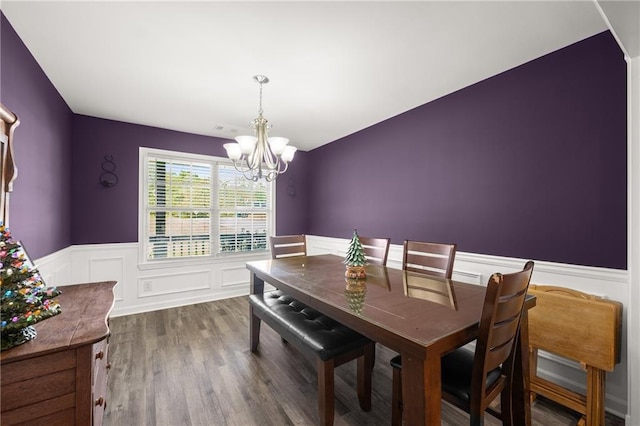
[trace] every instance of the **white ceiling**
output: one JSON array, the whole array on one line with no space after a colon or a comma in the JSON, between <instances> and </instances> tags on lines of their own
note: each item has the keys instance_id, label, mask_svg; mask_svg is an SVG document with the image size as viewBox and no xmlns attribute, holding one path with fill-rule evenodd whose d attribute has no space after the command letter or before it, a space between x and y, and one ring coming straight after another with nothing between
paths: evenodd
<instances>
[{"instance_id":1,"label":"white ceiling","mask_svg":"<svg viewBox=\"0 0 640 426\"><path fill-rule=\"evenodd\" d=\"M272 81L264 87L264 114L273 126L270 135L286 136L302 150L310 150L607 29L594 1L469 1L382 2L378 1L322 2L248 2L244 1L200 2L144 1L140 2L54 1L39 2L2 0L1 9L66 102L75 113L194 133L231 138L250 132L249 123L258 114L258 86L251 76L264 73Z\"/></svg>"}]
</instances>

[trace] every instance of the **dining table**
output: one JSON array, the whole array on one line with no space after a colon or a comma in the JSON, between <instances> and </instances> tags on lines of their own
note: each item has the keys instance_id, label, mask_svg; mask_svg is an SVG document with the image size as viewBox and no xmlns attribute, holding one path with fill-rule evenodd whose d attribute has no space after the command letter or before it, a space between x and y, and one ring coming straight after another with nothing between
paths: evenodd
<instances>
[{"instance_id":1,"label":"dining table","mask_svg":"<svg viewBox=\"0 0 640 426\"><path fill-rule=\"evenodd\" d=\"M366 265L366 278L357 280L345 277L345 266L341 256L328 254L254 261L247 262L246 266L251 274L251 294L264 293L265 282L311 307L396 352L402 356L402 376L403 414L407 425L441 425L441 357L446 354L471 342L477 338L486 287L378 265ZM516 360L512 393L513 424L530 426L531 422L530 408L527 310L535 305L535 297L527 297L521 321L521 329L516 346Z\"/></svg>"}]
</instances>

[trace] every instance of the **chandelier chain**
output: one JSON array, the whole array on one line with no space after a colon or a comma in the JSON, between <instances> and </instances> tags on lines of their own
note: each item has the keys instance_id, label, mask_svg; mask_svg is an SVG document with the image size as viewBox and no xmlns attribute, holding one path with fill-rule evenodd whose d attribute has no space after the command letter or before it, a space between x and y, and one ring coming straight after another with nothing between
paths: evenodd
<instances>
[{"instance_id":1,"label":"chandelier chain","mask_svg":"<svg viewBox=\"0 0 640 426\"><path fill-rule=\"evenodd\" d=\"M259 108L258 112L261 117L263 114L263 107L262 103L263 93L263 82L261 81L258 83L260 84L259 93Z\"/></svg>"}]
</instances>

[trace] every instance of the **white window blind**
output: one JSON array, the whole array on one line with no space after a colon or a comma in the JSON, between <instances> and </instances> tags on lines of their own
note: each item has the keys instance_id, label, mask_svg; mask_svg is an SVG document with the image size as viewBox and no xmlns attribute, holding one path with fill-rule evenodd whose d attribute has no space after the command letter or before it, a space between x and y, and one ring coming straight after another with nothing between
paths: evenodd
<instances>
[{"instance_id":1,"label":"white window blind","mask_svg":"<svg viewBox=\"0 0 640 426\"><path fill-rule=\"evenodd\" d=\"M238 252L260 250L267 250L267 243L268 220L271 204L269 183L262 180L255 182L245 179L242 174L229 165L219 165L218 170L219 227L220 243L220 252Z\"/></svg>"},{"instance_id":2,"label":"white window blind","mask_svg":"<svg viewBox=\"0 0 640 426\"><path fill-rule=\"evenodd\" d=\"M146 261L177 258L215 256L221 253L242 253L267 250L266 240L272 221L272 183L262 181L254 182L246 179L230 165L215 158L177 153L173 156L166 150L157 155L152 149L144 152L141 163L144 167L144 186L141 190L145 211L141 236L145 246L144 255Z\"/></svg>"}]
</instances>

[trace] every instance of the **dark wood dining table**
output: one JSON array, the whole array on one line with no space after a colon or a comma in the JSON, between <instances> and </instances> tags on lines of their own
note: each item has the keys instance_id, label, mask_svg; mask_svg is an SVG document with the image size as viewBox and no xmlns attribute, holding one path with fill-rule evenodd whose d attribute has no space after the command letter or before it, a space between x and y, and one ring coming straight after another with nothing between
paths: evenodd
<instances>
[{"instance_id":1,"label":"dark wood dining table","mask_svg":"<svg viewBox=\"0 0 640 426\"><path fill-rule=\"evenodd\" d=\"M402 383L404 420L410 425L441 425L441 356L476 339L485 293L485 287L369 264L366 268L367 278L359 282L345 278L345 266L341 257L332 254L247 262L247 267L251 273L251 294L262 293L266 282L319 311L402 355ZM517 346L518 353L513 393L513 424L530 426L531 422L530 411L527 316L526 308ZM535 305L535 297L527 299L527 309Z\"/></svg>"}]
</instances>

